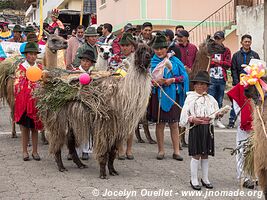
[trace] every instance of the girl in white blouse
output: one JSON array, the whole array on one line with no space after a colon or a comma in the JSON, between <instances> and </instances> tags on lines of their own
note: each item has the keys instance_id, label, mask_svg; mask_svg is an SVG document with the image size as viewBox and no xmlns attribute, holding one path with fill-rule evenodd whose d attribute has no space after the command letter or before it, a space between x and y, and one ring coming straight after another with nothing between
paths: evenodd
<instances>
[{"instance_id":1,"label":"girl in white blouse","mask_svg":"<svg viewBox=\"0 0 267 200\"><path fill-rule=\"evenodd\" d=\"M191 169L191 178L190 183L192 188L196 190L200 190L201 188L198 181L198 166L201 159L202 177L201 181L203 186L212 190L213 186L208 179L208 155L214 156L214 130L213 123L218 114L215 114L219 109L217 101L211 95L207 94L208 87L210 84L210 78L208 72L204 71L200 71L192 81L194 85L194 91L188 92L181 114L180 119L180 126L185 127L190 127L189 134L189 155L192 156L190 167Z\"/></svg>"}]
</instances>

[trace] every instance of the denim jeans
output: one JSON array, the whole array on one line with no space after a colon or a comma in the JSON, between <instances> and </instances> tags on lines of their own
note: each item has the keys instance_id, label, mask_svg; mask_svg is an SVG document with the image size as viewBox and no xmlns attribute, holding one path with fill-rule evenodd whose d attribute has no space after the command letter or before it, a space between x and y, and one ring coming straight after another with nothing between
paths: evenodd
<instances>
[{"instance_id":1,"label":"denim jeans","mask_svg":"<svg viewBox=\"0 0 267 200\"><path fill-rule=\"evenodd\" d=\"M223 104L224 92L225 91L226 81L223 79L219 79L211 78L211 85L210 85L208 90L208 94L212 95L216 100L219 106L219 108L221 108Z\"/></svg>"}]
</instances>

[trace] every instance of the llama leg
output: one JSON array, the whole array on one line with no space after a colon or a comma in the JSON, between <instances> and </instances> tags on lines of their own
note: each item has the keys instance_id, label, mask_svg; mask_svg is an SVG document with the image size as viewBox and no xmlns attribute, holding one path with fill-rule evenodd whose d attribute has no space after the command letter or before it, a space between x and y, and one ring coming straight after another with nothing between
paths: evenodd
<instances>
[{"instance_id":1,"label":"llama leg","mask_svg":"<svg viewBox=\"0 0 267 200\"><path fill-rule=\"evenodd\" d=\"M43 144L44 145L48 145L48 142L45 136L45 132L43 129L41 132L41 140Z\"/></svg>"},{"instance_id":2,"label":"llama leg","mask_svg":"<svg viewBox=\"0 0 267 200\"><path fill-rule=\"evenodd\" d=\"M109 174L113 176L118 175L119 175L117 171L115 170L114 166L114 162L116 155L116 147L114 147L116 146L112 147L109 153L108 165L109 173Z\"/></svg>"},{"instance_id":3,"label":"llama leg","mask_svg":"<svg viewBox=\"0 0 267 200\"><path fill-rule=\"evenodd\" d=\"M261 188L262 189L265 196L265 200L267 200L267 170L261 169L263 170L258 171L258 174L259 184Z\"/></svg>"},{"instance_id":4,"label":"llama leg","mask_svg":"<svg viewBox=\"0 0 267 200\"><path fill-rule=\"evenodd\" d=\"M79 158L76 151L75 146L75 137L73 133L73 131L70 131L68 134L68 146L69 152L72 156L72 159L74 163L79 167L77 168L87 168L87 165L83 164Z\"/></svg>"},{"instance_id":5,"label":"llama leg","mask_svg":"<svg viewBox=\"0 0 267 200\"><path fill-rule=\"evenodd\" d=\"M145 142L141 137L139 128L139 124L135 131L135 134L138 141L136 142L141 143L145 143Z\"/></svg>"},{"instance_id":6,"label":"llama leg","mask_svg":"<svg viewBox=\"0 0 267 200\"><path fill-rule=\"evenodd\" d=\"M157 142L156 141L152 139L149 129L148 121L146 118L143 123L143 127L145 135L147 139L150 144L156 144Z\"/></svg>"},{"instance_id":7,"label":"llama leg","mask_svg":"<svg viewBox=\"0 0 267 200\"><path fill-rule=\"evenodd\" d=\"M179 127L179 133L183 133L181 136L180 140L182 144L181 143L182 147L188 147L188 144L186 143L185 136L185 128Z\"/></svg>"},{"instance_id":8,"label":"llama leg","mask_svg":"<svg viewBox=\"0 0 267 200\"><path fill-rule=\"evenodd\" d=\"M100 166L100 178L103 179L107 179L106 171L106 167L107 161L108 153L104 153L106 154L100 156L98 159Z\"/></svg>"},{"instance_id":9,"label":"llama leg","mask_svg":"<svg viewBox=\"0 0 267 200\"><path fill-rule=\"evenodd\" d=\"M61 154L61 149L59 150L55 153L55 160L57 164L59 172L60 171L61 172L68 171L64 166L62 161Z\"/></svg>"}]
</instances>

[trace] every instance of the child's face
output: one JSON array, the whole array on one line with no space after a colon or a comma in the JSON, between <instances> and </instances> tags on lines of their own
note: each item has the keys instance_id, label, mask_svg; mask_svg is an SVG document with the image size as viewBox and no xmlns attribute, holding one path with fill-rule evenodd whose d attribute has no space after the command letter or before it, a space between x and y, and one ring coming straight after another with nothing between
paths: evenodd
<instances>
[{"instance_id":1,"label":"child's face","mask_svg":"<svg viewBox=\"0 0 267 200\"><path fill-rule=\"evenodd\" d=\"M194 90L199 94L204 94L202 93L207 92L208 88L208 84L201 82L196 82L194 85Z\"/></svg>"},{"instance_id":2,"label":"child's face","mask_svg":"<svg viewBox=\"0 0 267 200\"><path fill-rule=\"evenodd\" d=\"M83 58L82 60L81 58L81 67L86 71L90 70L89 69L92 65L92 61L91 61L88 59Z\"/></svg>"},{"instance_id":3,"label":"child's face","mask_svg":"<svg viewBox=\"0 0 267 200\"><path fill-rule=\"evenodd\" d=\"M26 59L30 64L34 64L37 58L37 53L31 52L25 54Z\"/></svg>"}]
</instances>

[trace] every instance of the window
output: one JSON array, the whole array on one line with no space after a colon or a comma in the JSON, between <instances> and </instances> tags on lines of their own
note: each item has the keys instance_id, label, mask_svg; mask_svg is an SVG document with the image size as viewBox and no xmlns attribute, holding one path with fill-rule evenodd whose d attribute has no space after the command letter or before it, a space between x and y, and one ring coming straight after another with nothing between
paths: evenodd
<instances>
[{"instance_id":1,"label":"window","mask_svg":"<svg viewBox=\"0 0 267 200\"><path fill-rule=\"evenodd\" d=\"M106 0L101 0L101 5L105 4L106 2Z\"/></svg>"}]
</instances>

